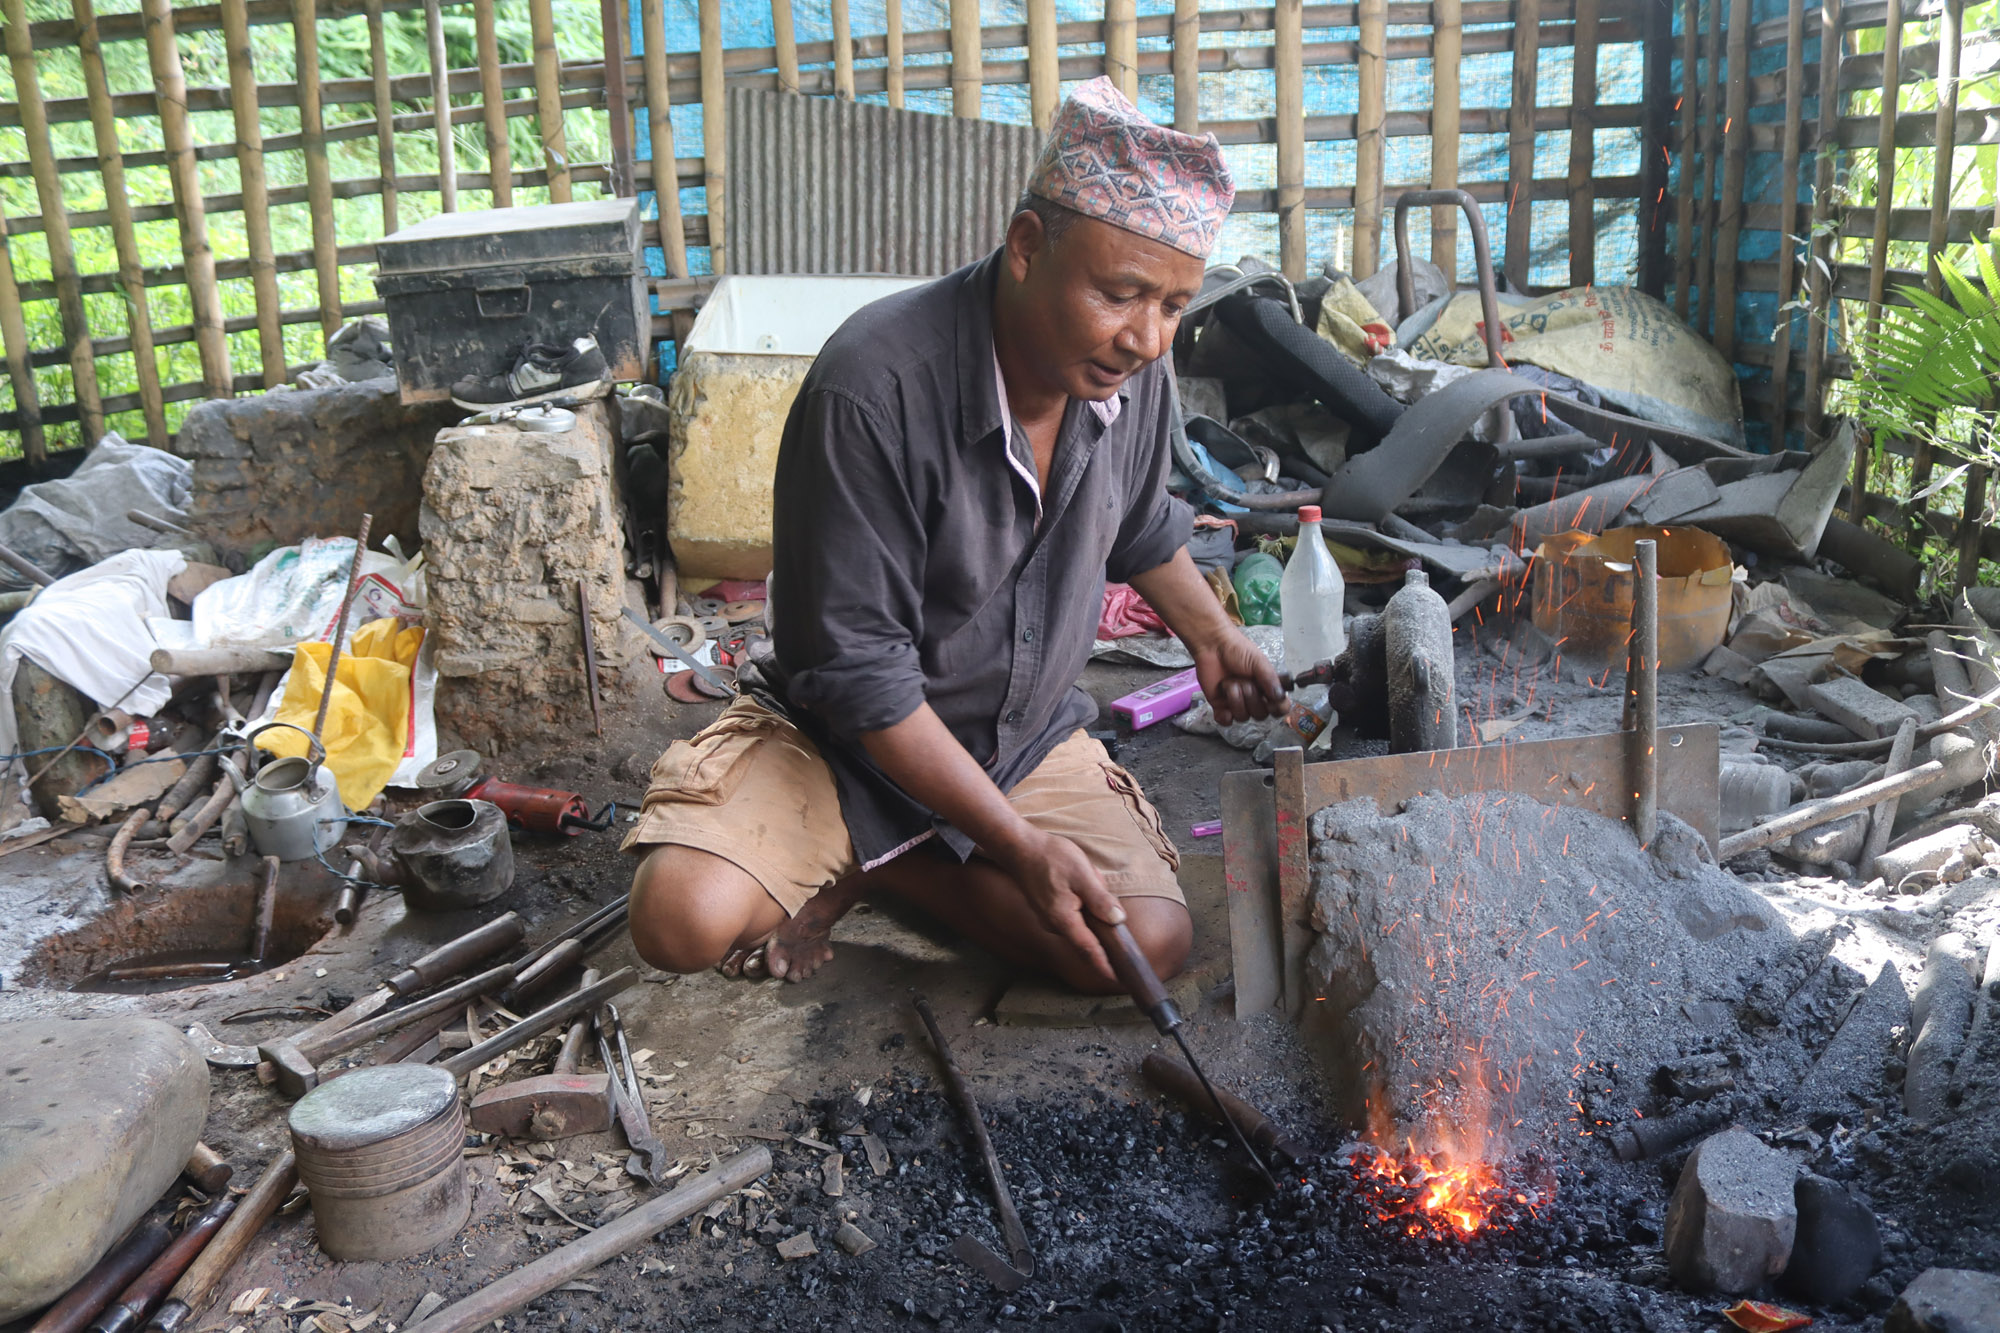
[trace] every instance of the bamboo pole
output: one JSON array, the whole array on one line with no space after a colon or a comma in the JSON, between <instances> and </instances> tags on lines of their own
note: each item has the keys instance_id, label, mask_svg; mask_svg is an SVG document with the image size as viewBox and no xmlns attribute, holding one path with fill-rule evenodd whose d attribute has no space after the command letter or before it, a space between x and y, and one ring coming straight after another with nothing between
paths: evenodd
<instances>
[{"instance_id":1,"label":"bamboo pole","mask_svg":"<svg viewBox=\"0 0 2000 1333\"><path fill-rule=\"evenodd\" d=\"M1539 52L1540 0L1517 0L1515 11L1511 97L1508 115L1509 137L1508 200L1503 266L1521 290L1526 290L1531 267L1532 212L1535 132L1534 128Z\"/></svg>"},{"instance_id":2,"label":"bamboo pole","mask_svg":"<svg viewBox=\"0 0 2000 1333\"><path fill-rule=\"evenodd\" d=\"M703 115L704 178L710 247L711 273L727 273L726 261L726 157L727 153L725 83L721 28L721 0L698 0L701 100Z\"/></svg>"},{"instance_id":3,"label":"bamboo pole","mask_svg":"<svg viewBox=\"0 0 2000 1333\"><path fill-rule=\"evenodd\" d=\"M1717 200L1720 117L1720 72L1722 60L1723 0L1711 0L1708 26L1703 39L1705 67L1699 132L1702 162L1700 206L1701 215L1695 276L1699 291L1696 330L1707 335L1713 328L1718 210Z\"/></svg>"},{"instance_id":4,"label":"bamboo pole","mask_svg":"<svg viewBox=\"0 0 2000 1333\"><path fill-rule=\"evenodd\" d=\"M451 121L451 106L449 88L449 64L443 30L440 0L426 0L424 11L438 162L438 171L442 212L457 212L457 190L454 136Z\"/></svg>"},{"instance_id":5,"label":"bamboo pole","mask_svg":"<svg viewBox=\"0 0 2000 1333\"><path fill-rule=\"evenodd\" d=\"M1680 120L1679 184L1677 188L1675 250L1673 277L1675 315L1686 323L1691 314L1697 125L1699 116L1699 41L1701 0L1683 0L1682 85L1678 105Z\"/></svg>"},{"instance_id":6,"label":"bamboo pole","mask_svg":"<svg viewBox=\"0 0 2000 1333\"><path fill-rule=\"evenodd\" d=\"M51 276L55 290L64 347L71 369L83 443L91 446L104 434L105 426L89 326L59 172L50 136L46 107L40 91L35 55L24 0L0 0L5 17L5 44L15 83L17 107L40 207Z\"/></svg>"},{"instance_id":7,"label":"bamboo pole","mask_svg":"<svg viewBox=\"0 0 2000 1333\"><path fill-rule=\"evenodd\" d=\"M476 47L480 71L482 108L492 208L512 207L511 145L508 132L494 0L475 0ZM379 5L380 0L370 0L371 5Z\"/></svg>"},{"instance_id":8,"label":"bamboo pole","mask_svg":"<svg viewBox=\"0 0 2000 1333\"><path fill-rule=\"evenodd\" d=\"M287 382L287 364L279 315L281 304L270 218L257 80L250 38L246 0L221 0L221 15L230 81L230 97L258 335L260 362L266 391ZM90 0L73 0L81 8Z\"/></svg>"},{"instance_id":9,"label":"bamboo pole","mask_svg":"<svg viewBox=\"0 0 2000 1333\"><path fill-rule=\"evenodd\" d=\"M1900 71L1902 7L1898 0L1890 0L1885 8L1882 61L1882 89L1877 148L1876 199L1864 340L1871 342L1875 338L1885 297L1896 166L1895 121L1900 102Z\"/></svg>"},{"instance_id":10,"label":"bamboo pole","mask_svg":"<svg viewBox=\"0 0 2000 1333\"><path fill-rule=\"evenodd\" d=\"M181 245L194 334L206 393L213 398L232 397L234 389L213 252L210 246L198 168L188 115L185 76L176 38L171 0L141 0L146 40Z\"/></svg>"},{"instance_id":11,"label":"bamboo pole","mask_svg":"<svg viewBox=\"0 0 2000 1333\"><path fill-rule=\"evenodd\" d=\"M1948 223L1954 177L1953 169L1964 0L1947 0L1939 16L1937 98L1932 203L1928 244L1927 285L1933 294L1941 293L1943 256L1948 240Z\"/></svg>"},{"instance_id":12,"label":"bamboo pole","mask_svg":"<svg viewBox=\"0 0 2000 1333\"><path fill-rule=\"evenodd\" d=\"M1960 591L1977 583L1980 564L1980 550L1985 529L1985 495L1989 471L1985 464L1975 462L1970 465L1964 480L1964 498L1957 532L1958 566L1956 572L1956 584Z\"/></svg>"},{"instance_id":13,"label":"bamboo pole","mask_svg":"<svg viewBox=\"0 0 2000 1333\"><path fill-rule=\"evenodd\" d=\"M13 268L4 210L0 208L0 344L4 344L9 377L15 401L15 416L24 458L31 468L39 470L46 460L46 447L38 391L32 371L32 348Z\"/></svg>"},{"instance_id":14,"label":"bamboo pole","mask_svg":"<svg viewBox=\"0 0 2000 1333\"><path fill-rule=\"evenodd\" d=\"M383 19L382 0L365 0L365 10L370 36L370 55L379 167L383 182L381 197L384 234L392 234L400 229L399 214L400 208L393 126L395 121ZM497 44L495 50L495 83L497 87ZM484 0L489 7L492 0Z\"/></svg>"},{"instance_id":15,"label":"bamboo pole","mask_svg":"<svg viewBox=\"0 0 2000 1333\"><path fill-rule=\"evenodd\" d=\"M1052 123L1060 98L1060 79L1056 30L1055 0L1026 0L1031 121L1034 128L1046 131ZM953 0L953 13L956 14L961 0ZM954 60L957 47L954 36Z\"/></svg>"},{"instance_id":16,"label":"bamboo pole","mask_svg":"<svg viewBox=\"0 0 2000 1333\"><path fill-rule=\"evenodd\" d=\"M1433 7L1433 72L1430 183L1433 189L1456 189L1459 183L1461 68L1463 39L1460 0L1435 0ZM1432 208L1430 250L1432 262L1438 264L1455 283L1457 272L1457 244L1459 209L1455 205Z\"/></svg>"},{"instance_id":17,"label":"bamboo pole","mask_svg":"<svg viewBox=\"0 0 2000 1333\"><path fill-rule=\"evenodd\" d=\"M291 0L298 81L300 126L312 231L312 242L323 337L331 338L342 323L342 299L331 180L323 121L317 41L317 0Z\"/></svg>"},{"instance_id":18,"label":"bamboo pole","mask_svg":"<svg viewBox=\"0 0 2000 1333\"><path fill-rule=\"evenodd\" d=\"M1728 83L1724 132L1724 154L1716 249L1716 303L1715 345L1726 361L1735 360L1739 248L1741 238L1750 128L1748 114L1751 0L1730 0L1727 34Z\"/></svg>"},{"instance_id":19,"label":"bamboo pole","mask_svg":"<svg viewBox=\"0 0 2000 1333\"><path fill-rule=\"evenodd\" d=\"M1595 276L1595 219L1594 215L1595 109L1598 96L1597 78L1599 9L1598 0L1575 0L1570 154L1566 187L1569 195L1570 286L1579 287L1593 284Z\"/></svg>"},{"instance_id":20,"label":"bamboo pole","mask_svg":"<svg viewBox=\"0 0 2000 1333\"><path fill-rule=\"evenodd\" d=\"M778 74L778 91L796 94L801 88L791 0L772 0L772 11L775 55Z\"/></svg>"},{"instance_id":21,"label":"bamboo pole","mask_svg":"<svg viewBox=\"0 0 2000 1333\"><path fill-rule=\"evenodd\" d=\"M831 0L830 13L833 37L835 97L851 101L855 98L854 57L848 0Z\"/></svg>"},{"instance_id":22,"label":"bamboo pole","mask_svg":"<svg viewBox=\"0 0 2000 1333\"><path fill-rule=\"evenodd\" d=\"M103 186L117 260L119 283L125 300L135 373L149 444L164 451L169 440L142 261L137 242L114 112L102 55L96 15L91 0L72 0L72 13L77 26L77 47L86 87L100 179Z\"/></svg>"},{"instance_id":23,"label":"bamboo pole","mask_svg":"<svg viewBox=\"0 0 2000 1333\"><path fill-rule=\"evenodd\" d=\"M1104 0L1103 9L1104 72L1127 99L1136 102L1138 79L1138 60L1136 0Z\"/></svg>"},{"instance_id":24,"label":"bamboo pole","mask_svg":"<svg viewBox=\"0 0 2000 1333\"><path fill-rule=\"evenodd\" d=\"M1804 69L1804 0L1788 5L1786 42L1785 103L1779 179L1779 223L1777 296L1779 306L1773 344L1771 427L1773 450L1783 450L1789 423L1788 401L1793 315L1783 308L1790 303L1797 276L1797 243L1792 239L1798 228L1798 172L1801 142Z\"/></svg>"},{"instance_id":25,"label":"bamboo pole","mask_svg":"<svg viewBox=\"0 0 2000 1333\"><path fill-rule=\"evenodd\" d=\"M891 108L901 109L905 106L903 21L901 0L884 0L886 65L885 70L885 87L888 104Z\"/></svg>"},{"instance_id":26,"label":"bamboo pole","mask_svg":"<svg viewBox=\"0 0 2000 1333\"><path fill-rule=\"evenodd\" d=\"M611 156L609 167L611 193L618 198L635 196L631 106L625 51L625 34L629 24L628 10L621 0L600 0L600 20L604 62L604 75Z\"/></svg>"},{"instance_id":27,"label":"bamboo pole","mask_svg":"<svg viewBox=\"0 0 2000 1333\"><path fill-rule=\"evenodd\" d=\"M1356 154L1352 273L1358 280L1372 275L1379 268L1384 197L1384 125L1386 118L1386 46L1387 0L1361 0L1358 12ZM1297 130L1298 177L1303 195L1303 70L1295 72L1301 120ZM1281 154L1285 138L1284 118L1288 111L1281 92L1279 108ZM1302 20L1295 19L1292 41L1295 50L1303 39L1297 26ZM1300 56L1292 56L1296 71Z\"/></svg>"},{"instance_id":28,"label":"bamboo pole","mask_svg":"<svg viewBox=\"0 0 2000 1333\"><path fill-rule=\"evenodd\" d=\"M538 125L548 177L550 202L568 202L572 199L570 172L560 84L560 63L555 41L551 0L529 0Z\"/></svg>"},{"instance_id":29,"label":"bamboo pole","mask_svg":"<svg viewBox=\"0 0 2000 1333\"><path fill-rule=\"evenodd\" d=\"M1835 217L1833 190L1838 121L1842 98L1839 92L1843 18L1841 0L1821 0L1821 37L1817 78L1817 120L1815 140L1814 228L1809 252L1815 262L1808 263L1807 342L1805 364L1805 427L1809 436L1818 435L1823 421L1822 385L1832 307L1832 288L1828 271L1836 242L1825 225ZM1856 450L1849 514L1853 522L1862 523L1866 513L1866 479L1870 449L1866 440Z\"/></svg>"},{"instance_id":30,"label":"bamboo pole","mask_svg":"<svg viewBox=\"0 0 2000 1333\"><path fill-rule=\"evenodd\" d=\"M668 278L688 277L686 244L680 204L674 133L671 116L670 83L665 40L663 0L641 0L642 55L660 242L664 253Z\"/></svg>"},{"instance_id":31,"label":"bamboo pole","mask_svg":"<svg viewBox=\"0 0 2000 1333\"><path fill-rule=\"evenodd\" d=\"M1298 282L1306 276L1307 250L1304 177L1305 161L1302 48L1303 0L1276 0L1274 54L1277 122L1277 155L1276 174L1280 267L1286 276ZM1379 196L1376 220L1379 227Z\"/></svg>"},{"instance_id":32,"label":"bamboo pole","mask_svg":"<svg viewBox=\"0 0 2000 1333\"><path fill-rule=\"evenodd\" d=\"M950 82L952 98L952 114L959 118L979 119L981 115L983 64L982 38L978 0L949 0Z\"/></svg>"},{"instance_id":33,"label":"bamboo pole","mask_svg":"<svg viewBox=\"0 0 2000 1333\"><path fill-rule=\"evenodd\" d=\"M1182 133L1197 134L1200 127L1199 94L1199 43L1200 27L1199 0L1174 0L1171 46L1171 63L1174 91L1174 128Z\"/></svg>"}]
</instances>

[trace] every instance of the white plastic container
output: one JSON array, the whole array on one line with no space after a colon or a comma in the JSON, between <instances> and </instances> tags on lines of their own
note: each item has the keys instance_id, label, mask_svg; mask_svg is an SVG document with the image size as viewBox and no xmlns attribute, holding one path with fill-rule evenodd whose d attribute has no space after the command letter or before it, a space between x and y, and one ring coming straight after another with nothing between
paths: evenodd
<instances>
[{"instance_id":1,"label":"white plastic container","mask_svg":"<svg viewBox=\"0 0 2000 1333\"><path fill-rule=\"evenodd\" d=\"M1283 670L1294 675L1303 672L1320 662L1337 658L1347 645L1344 624L1344 581L1320 529L1322 512L1319 506L1302 506L1298 512L1300 526L1296 548L1284 571L1280 586L1280 607L1283 635Z\"/></svg>"}]
</instances>

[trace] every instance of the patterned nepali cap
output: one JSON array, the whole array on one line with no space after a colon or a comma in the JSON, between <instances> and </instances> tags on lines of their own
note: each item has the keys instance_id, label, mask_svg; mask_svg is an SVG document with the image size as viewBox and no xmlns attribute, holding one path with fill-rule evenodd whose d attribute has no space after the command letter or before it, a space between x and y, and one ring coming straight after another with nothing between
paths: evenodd
<instances>
[{"instance_id":1,"label":"patterned nepali cap","mask_svg":"<svg viewBox=\"0 0 2000 1333\"><path fill-rule=\"evenodd\" d=\"M1100 76L1078 87L1060 109L1027 187L1027 192L1206 260L1234 200L1233 182L1214 135L1192 136L1154 124L1120 93L1109 78Z\"/></svg>"}]
</instances>

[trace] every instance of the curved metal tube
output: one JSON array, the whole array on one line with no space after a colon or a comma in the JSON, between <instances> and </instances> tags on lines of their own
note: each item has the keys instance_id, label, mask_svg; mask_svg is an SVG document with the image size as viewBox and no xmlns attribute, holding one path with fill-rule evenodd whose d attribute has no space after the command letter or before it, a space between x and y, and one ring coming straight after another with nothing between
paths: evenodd
<instances>
[{"instance_id":1,"label":"curved metal tube","mask_svg":"<svg viewBox=\"0 0 2000 1333\"><path fill-rule=\"evenodd\" d=\"M1401 310L1414 310L1414 279L1409 260L1408 211L1415 206L1456 205L1466 213L1473 241L1475 261L1490 368L1504 368L1506 363L1501 353L1501 331L1496 283L1485 222L1476 202L1468 192L1458 189L1406 191L1397 198L1393 213L1398 265L1398 299ZM1456 275L1447 275L1454 283Z\"/></svg>"},{"instance_id":2,"label":"curved metal tube","mask_svg":"<svg viewBox=\"0 0 2000 1333\"><path fill-rule=\"evenodd\" d=\"M146 882L129 877L125 870L125 856L139 830L149 818L149 811L141 807L130 812L112 838L106 853L107 876L111 888L116 892L131 894L145 891L149 886Z\"/></svg>"}]
</instances>

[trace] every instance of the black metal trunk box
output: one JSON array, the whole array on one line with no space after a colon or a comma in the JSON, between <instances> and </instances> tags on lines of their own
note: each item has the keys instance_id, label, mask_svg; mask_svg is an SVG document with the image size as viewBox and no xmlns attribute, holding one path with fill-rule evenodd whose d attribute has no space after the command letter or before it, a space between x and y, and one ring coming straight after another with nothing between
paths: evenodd
<instances>
[{"instance_id":1,"label":"black metal trunk box","mask_svg":"<svg viewBox=\"0 0 2000 1333\"><path fill-rule=\"evenodd\" d=\"M651 321L636 199L613 199L442 214L383 238L377 245L377 289L385 301L401 398L407 403L446 399L454 382L467 375L494 376L511 371L517 350L527 341L565 345L584 333L595 337L617 381L644 379Z\"/></svg>"}]
</instances>

